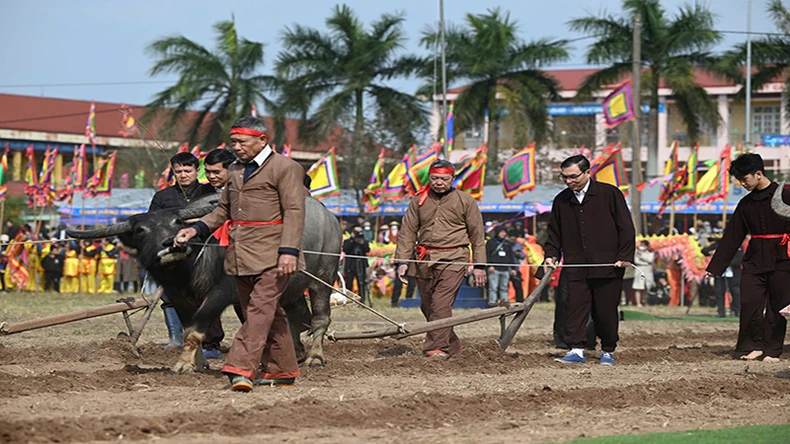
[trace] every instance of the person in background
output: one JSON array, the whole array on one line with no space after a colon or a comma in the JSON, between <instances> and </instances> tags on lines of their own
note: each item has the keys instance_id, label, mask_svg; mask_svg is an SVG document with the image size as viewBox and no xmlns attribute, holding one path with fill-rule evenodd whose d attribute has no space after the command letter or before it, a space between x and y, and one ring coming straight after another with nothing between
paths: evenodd
<instances>
[{"instance_id":1,"label":"person in background","mask_svg":"<svg viewBox=\"0 0 790 444\"><path fill-rule=\"evenodd\" d=\"M97 258L99 251L97 247L89 240L83 240L81 244L82 248L80 264L80 291L85 293L96 294L97 263Z\"/></svg>"},{"instance_id":2,"label":"person in background","mask_svg":"<svg viewBox=\"0 0 790 444\"><path fill-rule=\"evenodd\" d=\"M363 225L363 230L365 239L368 243L373 242L374 238L374 233L370 221L365 221Z\"/></svg>"},{"instance_id":3,"label":"person in background","mask_svg":"<svg viewBox=\"0 0 790 444\"><path fill-rule=\"evenodd\" d=\"M136 293L138 290L139 279L140 274L135 256L138 251L125 245L119 240L117 245L118 251L118 271L116 275L116 282L117 286L116 290L120 293L131 291Z\"/></svg>"},{"instance_id":4,"label":"person in background","mask_svg":"<svg viewBox=\"0 0 790 444\"><path fill-rule=\"evenodd\" d=\"M107 238L103 238L99 252L99 261L98 265L99 281L98 293L107 294L112 293L114 289L114 281L116 273L116 269L118 253L118 248Z\"/></svg>"},{"instance_id":5,"label":"person in background","mask_svg":"<svg viewBox=\"0 0 790 444\"><path fill-rule=\"evenodd\" d=\"M513 254L514 264L518 265L522 264L526 261L527 257L524 251L524 245L518 241L519 238L517 230L510 230L508 237L508 241L511 246ZM510 282L514 289L516 302L523 302L524 298L523 277L520 269L515 267L511 269L513 272L510 277Z\"/></svg>"},{"instance_id":6,"label":"person in background","mask_svg":"<svg viewBox=\"0 0 790 444\"><path fill-rule=\"evenodd\" d=\"M510 276L515 275L516 269L512 265L516 263L513 253L513 247L507 239L507 232L505 227L501 226L494 229L495 234L486 244L486 256L490 264L500 264L502 265L489 266L487 270L488 274L488 306L493 307L499 305L507 306L509 302L508 299L508 291Z\"/></svg>"},{"instance_id":7,"label":"person in background","mask_svg":"<svg viewBox=\"0 0 790 444\"><path fill-rule=\"evenodd\" d=\"M654 290L648 293L648 298L647 303L650 305L668 305L670 300L671 289L665 273L659 272Z\"/></svg>"},{"instance_id":8,"label":"person in background","mask_svg":"<svg viewBox=\"0 0 790 444\"><path fill-rule=\"evenodd\" d=\"M225 149L215 149L208 153L204 160L204 167L206 178L217 193L221 193L225 186L228 180L228 168L233 161L235 161L235 156L229 151Z\"/></svg>"},{"instance_id":9,"label":"person in background","mask_svg":"<svg viewBox=\"0 0 790 444\"><path fill-rule=\"evenodd\" d=\"M2 234L0 237L0 288L4 291L10 291L6 287L6 283L5 275L7 267L8 258L4 254L7 247L10 239L7 234Z\"/></svg>"},{"instance_id":10,"label":"person in background","mask_svg":"<svg viewBox=\"0 0 790 444\"><path fill-rule=\"evenodd\" d=\"M63 265L63 275L60 289L62 293L78 293L80 290L80 262L78 253L71 242L66 244L66 250Z\"/></svg>"},{"instance_id":11,"label":"person in background","mask_svg":"<svg viewBox=\"0 0 790 444\"><path fill-rule=\"evenodd\" d=\"M361 302L365 304L367 291L367 277L368 259L359 257L347 257L350 256L366 256L370 251L369 243L365 239L364 233L361 226L355 225L352 229L352 236L343 242L342 251L347 255L344 260L344 270L345 288L352 291L354 279L356 280L359 294L361 298Z\"/></svg>"},{"instance_id":12,"label":"person in background","mask_svg":"<svg viewBox=\"0 0 790 444\"><path fill-rule=\"evenodd\" d=\"M652 288L655 284L654 277L653 265L655 261L655 254L650 247L650 243L646 240L642 240L639 245L635 254L634 263L641 272L641 274L635 274L632 286L634 293L635 305L642 307L646 302L646 292Z\"/></svg>"},{"instance_id":13,"label":"person in background","mask_svg":"<svg viewBox=\"0 0 790 444\"><path fill-rule=\"evenodd\" d=\"M61 278L63 274L64 264L64 257L62 253L62 248L59 244L53 243L47 255L42 258L42 267L44 271L44 280L43 291L50 291L61 292Z\"/></svg>"},{"instance_id":14,"label":"person in background","mask_svg":"<svg viewBox=\"0 0 790 444\"><path fill-rule=\"evenodd\" d=\"M743 246L739 246L730 264L727 268L722 276L714 276L714 290L716 298L717 310L718 317L727 317L727 311L725 305L725 297L727 292L730 292L732 299L729 307L731 315L735 316L739 316L740 312L740 284L742 273L741 266L744 256L744 250ZM719 242L717 242L704 249L703 254L708 255L714 255Z\"/></svg>"}]
</instances>

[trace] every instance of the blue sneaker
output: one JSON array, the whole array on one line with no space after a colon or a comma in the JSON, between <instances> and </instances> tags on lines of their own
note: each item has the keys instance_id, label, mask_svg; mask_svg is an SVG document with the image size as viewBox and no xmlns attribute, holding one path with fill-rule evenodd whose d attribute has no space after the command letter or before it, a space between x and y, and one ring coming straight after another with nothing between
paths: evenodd
<instances>
[{"instance_id":1,"label":"blue sneaker","mask_svg":"<svg viewBox=\"0 0 790 444\"><path fill-rule=\"evenodd\" d=\"M212 359L217 360L222 359L223 355L219 350L213 349L203 349L203 353L206 359Z\"/></svg>"},{"instance_id":2,"label":"blue sneaker","mask_svg":"<svg viewBox=\"0 0 790 444\"><path fill-rule=\"evenodd\" d=\"M569 352L562 358L556 358L555 361L565 364L585 364L586 360L584 356L580 356L573 352Z\"/></svg>"},{"instance_id":3,"label":"blue sneaker","mask_svg":"<svg viewBox=\"0 0 790 444\"><path fill-rule=\"evenodd\" d=\"M615 362L613 358L613 353L606 352L602 352L599 360L599 364L601 365L614 366Z\"/></svg>"}]
</instances>

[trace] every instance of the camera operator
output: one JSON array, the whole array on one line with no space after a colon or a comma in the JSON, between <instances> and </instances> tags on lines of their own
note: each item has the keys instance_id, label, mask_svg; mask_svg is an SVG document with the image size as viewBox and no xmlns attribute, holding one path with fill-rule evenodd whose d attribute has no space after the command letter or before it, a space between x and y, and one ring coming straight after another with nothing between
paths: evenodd
<instances>
[{"instance_id":1,"label":"camera operator","mask_svg":"<svg viewBox=\"0 0 790 444\"><path fill-rule=\"evenodd\" d=\"M365 302L367 290L366 285L366 272L368 265L367 258L345 257L344 276L346 289L352 289L353 285L353 280L356 279L359 290L359 294L361 298L361 302ZM352 228L351 237L344 241L342 249L345 254L349 256L366 256L370 251L369 243L365 238L363 229L360 225L356 225Z\"/></svg>"}]
</instances>

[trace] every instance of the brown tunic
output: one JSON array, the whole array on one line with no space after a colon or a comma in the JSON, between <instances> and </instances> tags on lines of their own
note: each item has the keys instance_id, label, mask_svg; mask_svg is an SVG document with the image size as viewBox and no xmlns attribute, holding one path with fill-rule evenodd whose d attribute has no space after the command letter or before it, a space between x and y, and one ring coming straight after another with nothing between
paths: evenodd
<instances>
[{"instance_id":1,"label":"brown tunic","mask_svg":"<svg viewBox=\"0 0 790 444\"><path fill-rule=\"evenodd\" d=\"M419 196L411 200L402 221L402 225L398 237L395 258L396 262L412 258L414 248L417 244L429 248L439 248L458 247L447 250L430 250L422 263L410 265L409 275L415 275L419 278L428 278L432 276L430 268L438 262L457 262L468 263L470 259L469 246L471 244L473 262L481 264L486 262L485 247L485 236L482 215L475 200L467 193L454 189L441 197L432 191L422 206L418 205ZM442 267L449 271L457 271L465 269L467 265L457 264Z\"/></svg>"},{"instance_id":2,"label":"brown tunic","mask_svg":"<svg viewBox=\"0 0 790 444\"><path fill-rule=\"evenodd\" d=\"M213 232L227 220L257 222L283 220L281 225L248 226L234 225L230 230L230 243L226 250L225 273L238 276L253 276L277 265L280 251L284 249L299 253L298 268L304 269L304 261L301 246L305 217L304 169L297 162L273 152L256 171L250 175L245 183L243 179L245 164L236 161L228 169L228 180L216 210L200 219Z\"/></svg>"},{"instance_id":3,"label":"brown tunic","mask_svg":"<svg viewBox=\"0 0 790 444\"><path fill-rule=\"evenodd\" d=\"M612 264L618 261L633 261L635 250L635 229L623 194L617 187L591 180L589 188L580 204L572 190L567 188L558 194L553 201L550 220L548 226L548 239L544 248L546 257L560 258L563 254L565 264ZM608 278L623 277L624 269L611 267L581 268L570 267L564 270L570 279L575 280L591 278Z\"/></svg>"},{"instance_id":4,"label":"brown tunic","mask_svg":"<svg viewBox=\"0 0 790 444\"><path fill-rule=\"evenodd\" d=\"M720 275L726 270L739 247L747 234L753 235L778 234L790 233L790 221L785 221L773 212L770 203L778 184L774 182L763 190L754 190L740 200L732 217L727 225L716 250L707 268L710 273L716 276ZM787 253L787 245L780 245L780 239L756 239L752 238L749 242L743 259L742 266L743 273L764 273L774 271L790 271L790 260ZM783 201L790 202L790 193L786 188L783 192Z\"/></svg>"}]
</instances>

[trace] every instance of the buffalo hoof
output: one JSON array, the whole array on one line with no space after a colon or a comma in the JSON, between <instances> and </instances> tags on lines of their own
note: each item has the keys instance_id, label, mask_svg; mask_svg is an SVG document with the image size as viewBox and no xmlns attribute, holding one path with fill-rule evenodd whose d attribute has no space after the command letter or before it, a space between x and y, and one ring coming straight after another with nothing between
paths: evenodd
<instances>
[{"instance_id":1,"label":"buffalo hoof","mask_svg":"<svg viewBox=\"0 0 790 444\"><path fill-rule=\"evenodd\" d=\"M323 356L309 356L305 361L305 363L308 367L312 368L323 367L325 366L325 361Z\"/></svg>"},{"instance_id":2,"label":"buffalo hoof","mask_svg":"<svg viewBox=\"0 0 790 444\"><path fill-rule=\"evenodd\" d=\"M177 374L184 374L194 372L199 372L208 369L208 364L206 360L201 347L199 347L193 350L184 351L179 360L173 367L172 371Z\"/></svg>"}]
</instances>

